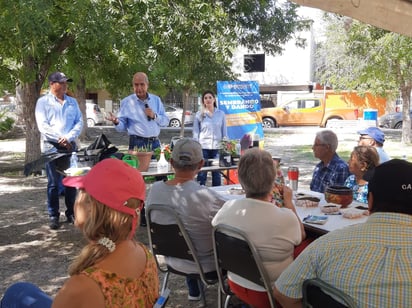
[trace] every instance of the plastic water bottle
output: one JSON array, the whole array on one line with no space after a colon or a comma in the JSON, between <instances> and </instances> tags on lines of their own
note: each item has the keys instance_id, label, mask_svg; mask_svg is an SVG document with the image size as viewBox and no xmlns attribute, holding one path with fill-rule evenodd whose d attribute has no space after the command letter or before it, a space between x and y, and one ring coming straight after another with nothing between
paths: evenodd
<instances>
[{"instance_id":1,"label":"plastic water bottle","mask_svg":"<svg viewBox=\"0 0 412 308\"><path fill-rule=\"evenodd\" d=\"M161 152L159 161L157 163L157 171L160 172L168 172L169 168L169 164L167 160L166 160L164 155L164 151L162 150Z\"/></svg>"},{"instance_id":2,"label":"plastic water bottle","mask_svg":"<svg viewBox=\"0 0 412 308\"><path fill-rule=\"evenodd\" d=\"M70 168L78 168L78 162L77 164L78 160L77 154L76 152L72 152L70 160Z\"/></svg>"},{"instance_id":3,"label":"plastic water bottle","mask_svg":"<svg viewBox=\"0 0 412 308\"><path fill-rule=\"evenodd\" d=\"M237 155L240 156L241 154L241 147L240 140L238 140L236 144L235 150Z\"/></svg>"}]
</instances>

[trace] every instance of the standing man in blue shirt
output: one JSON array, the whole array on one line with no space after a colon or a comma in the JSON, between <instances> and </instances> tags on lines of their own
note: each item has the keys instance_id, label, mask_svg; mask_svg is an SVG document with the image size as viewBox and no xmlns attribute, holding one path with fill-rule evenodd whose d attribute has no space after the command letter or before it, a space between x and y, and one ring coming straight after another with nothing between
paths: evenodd
<instances>
[{"instance_id":1,"label":"standing man in blue shirt","mask_svg":"<svg viewBox=\"0 0 412 308\"><path fill-rule=\"evenodd\" d=\"M83 123L82 114L75 98L66 95L67 87L67 83L73 80L68 78L61 72L55 72L48 77L50 92L38 99L35 110L35 116L38 128L41 134L42 142L42 154L50 154L60 152L73 152L77 150L75 141L82 131ZM60 216L59 207L59 185L62 175L57 171L56 160L53 160L46 163L46 172L48 181L47 188L47 203L51 229L58 229L60 226L59 220ZM65 187L65 204L67 209L65 213L68 223L74 223L74 214L73 209L76 196L76 188Z\"/></svg>"},{"instance_id":2,"label":"standing man in blue shirt","mask_svg":"<svg viewBox=\"0 0 412 308\"><path fill-rule=\"evenodd\" d=\"M169 124L169 119L166 114L162 103L160 97L148 92L149 82L147 75L142 72L136 72L133 77L133 84L134 94L129 95L120 102L120 109L117 117L111 113L107 119L113 122L116 130L120 132L127 131L129 138L129 150L136 148L149 148L153 150L160 147L160 141L158 137L160 133L160 127L165 127ZM140 226L146 226L144 207L141 212L141 217ZM161 180L165 177L156 177L156 180Z\"/></svg>"},{"instance_id":3,"label":"standing man in blue shirt","mask_svg":"<svg viewBox=\"0 0 412 308\"><path fill-rule=\"evenodd\" d=\"M336 152L338 144L338 139L335 133L330 130L324 130L317 132L312 149L315 157L321 160L316 166L313 172L312 180L310 184L310 190L324 193L326 187L333 185L344 186L345 180L350 174L348 164L343 160L339 156Z\"/></svg>"},{"instance_id":4,"label":"standing man in blue shirt","mask_svg":"<svg viewBox=\"0 0 412 308\"><path fill-rule=\"evenodd\" d=\"M152 93L148 93L149 81L147 75L142 72L137 72L133 77L133 84L134 94L129 95L120 102L120 109L117 117L111 113L107 119L113 122L116 130L120 132L127 131L129 136L129 150L133 150L135 147L140 148L147 148L149 147L153 150L160 147L160 142L158 138L160 131L160 127L164 127L168 125L169 121L160 98Z\"/></svg>"}]
</instances>

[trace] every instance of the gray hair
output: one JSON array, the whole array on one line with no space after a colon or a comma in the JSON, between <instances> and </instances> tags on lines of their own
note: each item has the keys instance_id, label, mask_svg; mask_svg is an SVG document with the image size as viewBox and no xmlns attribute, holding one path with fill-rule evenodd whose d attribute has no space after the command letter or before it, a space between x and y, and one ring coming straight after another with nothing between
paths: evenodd
<instances>
[{"instance_id":1,"label":"gray hair","mask_svg":"<svg viewBox=\"0 0 412 308\"><path fill-rule=\"evenodd\" d=\"M147 74L143 72L138 72L133 75L133 80L132 78L133 82L135 78L143 78L145 83L148 84L149 84L149 80Z\"/></svg>"},{"instance_id":2,"label":"gray hair","mask_svg":"<svg viewBox=\"0 0 412 308\"><path fill-rule=\"evenodd\" d=\"M335 152L338 146L338 140L337 136L333 131L329 130L323 130L316 133L316 138L323 144L329 145L331 150L334 152Z\"/></svg>"},{"instance_id":3,"label":"gray hair","mask_svg":"<svg viewBox=\"0 0 412 308\"><path fill-rule=\"evenodd\" d=\"M252 148L245 151L245 153L241 156L238 167L238 175L239 181L246 193L246 197L253 198L257 198L264 197L272 191L274 182L276 175L276 171L272 157L269 152L256 148Z\"/></svg>"}]
</instances>

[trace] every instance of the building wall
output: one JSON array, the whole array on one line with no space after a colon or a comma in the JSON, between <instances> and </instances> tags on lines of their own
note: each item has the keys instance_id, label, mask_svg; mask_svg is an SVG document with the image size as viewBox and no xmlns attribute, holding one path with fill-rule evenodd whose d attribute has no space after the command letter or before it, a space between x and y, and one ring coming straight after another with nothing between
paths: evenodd
<instances>
[{"instance_id":1,"label":"building wall","mask_svg":"<svg viewBox=\"0 0 412 308\"><path fill-rule=\"evenodd\" d=\"M255 80L262 84L270 85L277 84L286 84L290 85L297 84L310 84L314 82L313 71L313 62L317 36L319 35L318 27L320 18L320 10L305 8L301 8L299 12L300 15L314 20L314 25L310 31L300 33L300 35L306 39L307 43L305 48L300 48L295 46L295 41L293 40L287 43L284 48L285 50L282 55L272 56L266 54L265 59L265 72L249 73L245 73L243 67L244 54L261 53L263 52L251 52L244 48L238 48L234 54L233 64L232 68L235 73L239 74L239 79L243 81L250 80Z\"/></svg>"}]
</instances>

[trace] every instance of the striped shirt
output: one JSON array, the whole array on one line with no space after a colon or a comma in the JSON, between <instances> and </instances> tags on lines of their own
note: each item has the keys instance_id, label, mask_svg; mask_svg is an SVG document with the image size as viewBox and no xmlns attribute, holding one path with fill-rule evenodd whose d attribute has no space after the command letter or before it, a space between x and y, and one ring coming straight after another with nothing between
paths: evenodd
<instances>
[{"instance_id":1,"label":"striped shirt","mask_svg":"<svg viewBox=\"0 0 412 308\"><path fill-rule=\"evenodd\" d=\"M302 298L302 284L304 280L312 278L319 278L341 290L352 297L360 307L412 307L412 215L393 213L373 213L365 223L352 226L329 233L319 238L304 250L299 256L281 275L276 282L276 288L283 294L292 298Z\"/></svg>"},{"instance_id":2,"label":"striped shirt","mask_svg":"<svg viewBox=\"0 0 412 308\"><path fill-rule=\"evenodd\" d=\"M332 185L336 185L343 186L346 179L350 174L348 164L344 161L335 153L332 159L327 166L322 161L316 165L313 173L312 180L310 184L310 189L313 191L324 193L326 187Z\"/></svg>"}]
</instances>

